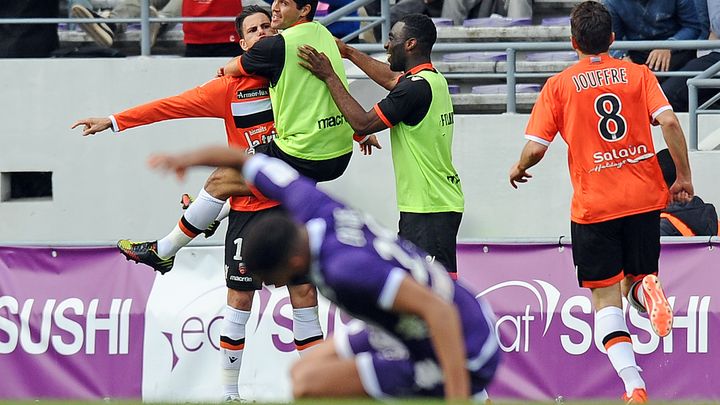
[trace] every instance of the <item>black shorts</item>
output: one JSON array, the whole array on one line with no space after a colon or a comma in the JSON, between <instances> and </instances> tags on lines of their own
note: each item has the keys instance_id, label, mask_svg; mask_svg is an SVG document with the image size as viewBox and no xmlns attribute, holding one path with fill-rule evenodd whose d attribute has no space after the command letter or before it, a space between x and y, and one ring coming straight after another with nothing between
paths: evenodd
<instances>
[{"instance_id":1,"label":"black shorts","mask_svg":"<svg viewBox=\"0 0 720 405\"><path fill-rule=\"evenodd\" d=\"M242 242L248 235L248 231L254 223L265 216L284 211L283 206L276 206L268 209L257 211L237 211L231 210L229 214L227 231L225 241L225 272L226 284L229 289L240 291L249 291L260 290L262 285L261 281L255 279L248 274L243 261ZM292 283L293 285L310 283L307 276Z\"/></svg>"},{"instance_id":2,"label":"black shorts","mask_svg":"<svg viewBox=\"0 0 720 405\"><path fill-rule=\"evenodd\" d=\"M580 287L597 288L610 286L620 281L626 276L632 276L636 280L647 274L657 274L660 251L660 211L652 211L597 223L583 224L571 222L572 250L578 280Z\"/></svg>"},{"instance_id":3,"label":"black shorts","mask_svg":"<svg viewBox=\"0 0 720 405\"><path fill-rule=\"evenodd\" d=\"M399 236L413 243L443 265L451 273L457 273L456 244L457 236L462 217L461 212L415 213L401 212L399 223Z\"/></svg>"},{"instance_id":4,"label":"black shorts","mask_svg":"<svg viewBox=\"0 0 720 405\"><path fill-rule=\"evenodd\" d=\"M273 141L268 143L259 145L255 147L255 151L281 160L297 170L300 174L317 182L322 182L336 179L343 174L347 167L353 152L333 158L325 160L310 160L299 158L289 155L281 150Z\"/></svg>"}]
</instances>

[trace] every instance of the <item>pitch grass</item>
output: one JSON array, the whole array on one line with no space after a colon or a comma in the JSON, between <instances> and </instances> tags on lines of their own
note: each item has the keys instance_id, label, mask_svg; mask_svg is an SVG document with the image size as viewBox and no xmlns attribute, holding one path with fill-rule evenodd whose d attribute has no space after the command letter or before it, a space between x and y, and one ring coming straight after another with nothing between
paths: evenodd
<instances>
[{"instance_id":1,"label":"pitch grass","mask_svg":"<svg viewBox=\"0 0 720 405\"><path fill-rule=\"evenodd\" d=\"M411 400L394 400L385 402L375 401L368 399L354 399L350 400L332 399L314 399L312 400L304 400L292 402L291 404L304 405L367 405L386 404L409 405L436 405L445 404L445 402L440 400L410 399ZM109 404L116 405L145 405L140 401L62 401L48 400L4 401L0 400L0 405L36 405L40 404L55 405L105 405ZM526 402L495 400L492 405L568 405L572 404L585 405L624 405L620 400L614 401L610 400L604 401L578 401L566 400L562 401L530 402ZM651 405L720 405L720 402L706 401L663 401L657 402L653 401ZM175 402L173 403L144 403L147 404L174 404L181 405L196 404L200 405L202 403L184 402ZM288 403L256 403L256 405L288 405ZM461 405L467 403L455 402L452 405Z\"/></svg>"}]
</instances>

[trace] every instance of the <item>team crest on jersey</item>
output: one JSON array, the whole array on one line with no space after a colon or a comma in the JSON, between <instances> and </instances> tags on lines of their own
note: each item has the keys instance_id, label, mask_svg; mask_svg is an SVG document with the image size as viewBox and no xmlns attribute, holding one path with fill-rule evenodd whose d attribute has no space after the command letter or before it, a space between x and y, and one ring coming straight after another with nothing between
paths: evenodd
<instances>
[{"instance_id":1,"label":"team crest on jersey","mask_svg":"<svg viewBox=\"0 0 720 405\"><path fill-rule=\"evenodd\" d=\"M247 269L246 265L242 262L238 264L238 270L239 274L244 275L247 273Z\"/></svg>"}]
</instances>

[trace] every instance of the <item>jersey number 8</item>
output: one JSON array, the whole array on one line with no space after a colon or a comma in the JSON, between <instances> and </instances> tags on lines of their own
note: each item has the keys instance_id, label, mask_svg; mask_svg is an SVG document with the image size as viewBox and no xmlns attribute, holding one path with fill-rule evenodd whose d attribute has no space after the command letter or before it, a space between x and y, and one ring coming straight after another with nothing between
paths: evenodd
<instances>
[{"instance_id":1,"label":"jersey number 8","mask_svg":"<svg viewBox=\"0 0 720 405\"><path fill-rule=\"evenodd\" d=\"M595 112L600 118L598 125L598 132L606 141L613 142L620 140L626 135L627 127L626 120L621 114L622 104L617 95L610 93L606 93L597 97L594 104Z\"/></svg>"}]
</instances>

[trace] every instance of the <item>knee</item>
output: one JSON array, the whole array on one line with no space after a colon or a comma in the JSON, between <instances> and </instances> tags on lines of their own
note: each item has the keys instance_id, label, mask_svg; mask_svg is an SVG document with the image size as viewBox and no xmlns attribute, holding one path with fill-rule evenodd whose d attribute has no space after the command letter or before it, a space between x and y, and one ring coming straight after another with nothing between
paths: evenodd
<instances>
[{"instance_id":1,"label":"knee","mask_svg":"<svg viewBox=\"0 0 720 405\"><path fill-rule=\"evenodd\" d=\"M240 310L246 311L250 311L251 309L253 299L254 291L240 291L229 289L227 297L227 305L233 308Z\"/></svg>"},{"instance_id":2,"label":"knee","mask_svg":"<svg viewBox=\"0 0 720 405\"><path fill-rule=\"evenodd\" d=\"M215 198L222 200L227 200L230 196L227 189L225 178L225 172L222 168L220 169L216 169L207 179L204 187L206 192Z\"/></svg>"},{"instance_id":3,"label":"knee","mask_svg":"<svg viewBox=\"0 0 720 405\"><path fill-rule=\"evenodd\" d=\"M316 306L317 304L317 291L314 285L310 284L302 284L300 285L290 286L289 291L292 306L295 308L302 308Z\"/></svg>"}]
</instances>

